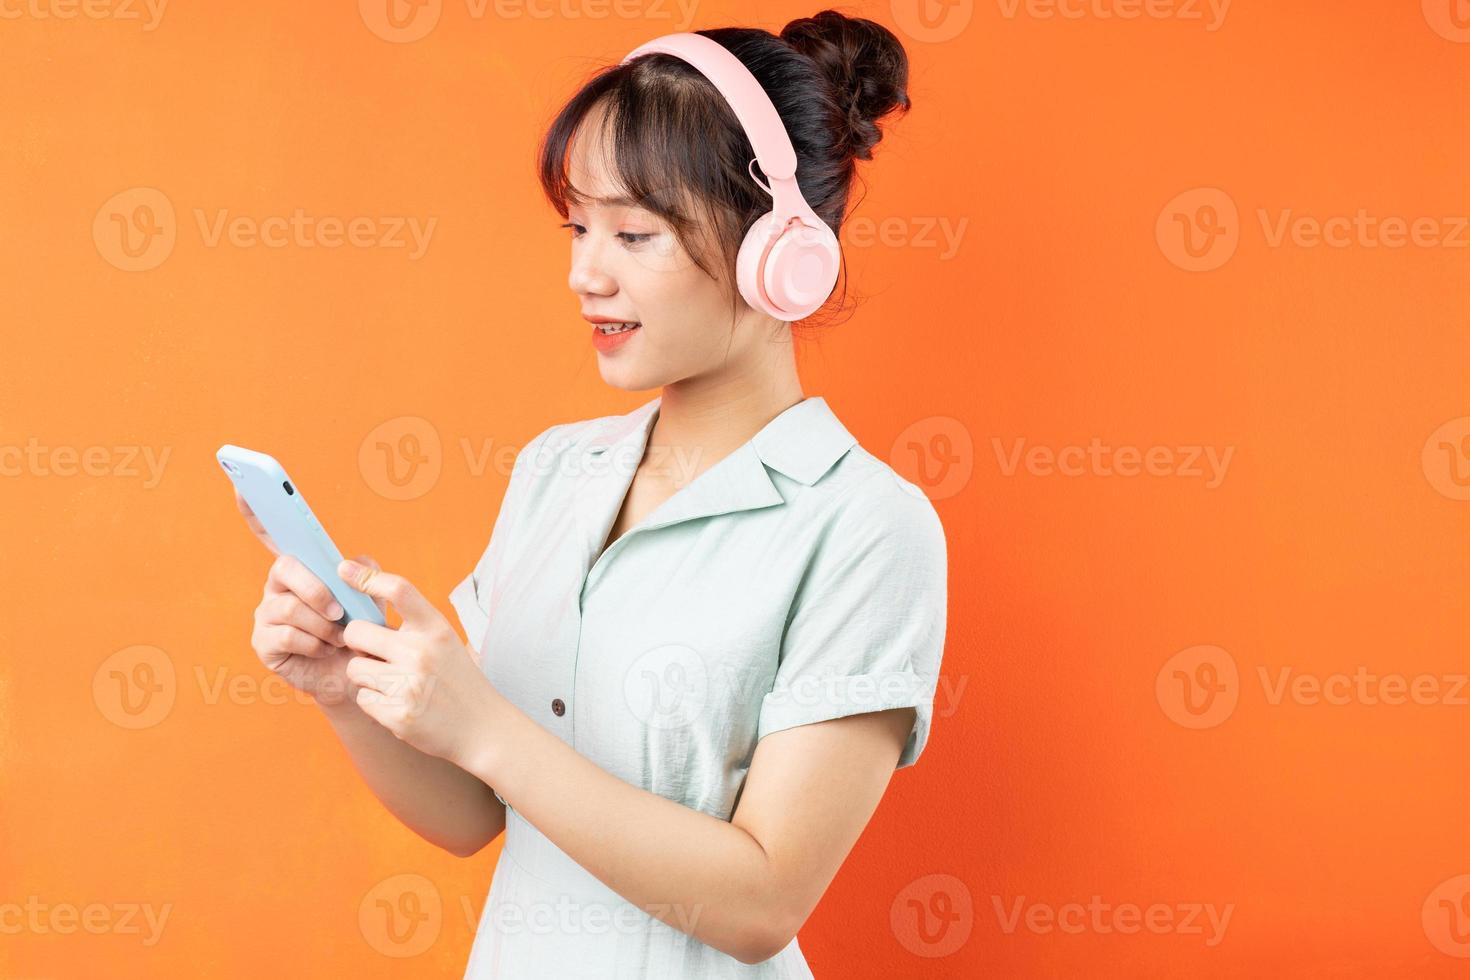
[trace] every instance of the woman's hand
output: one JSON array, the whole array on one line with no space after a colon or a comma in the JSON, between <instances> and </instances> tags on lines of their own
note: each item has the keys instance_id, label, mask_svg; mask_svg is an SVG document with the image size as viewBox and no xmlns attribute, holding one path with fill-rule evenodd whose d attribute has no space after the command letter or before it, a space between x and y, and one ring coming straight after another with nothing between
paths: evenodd
<instances>
[{"instance_id":1,"label":"woman's hand","mask_svg":"<svg viewBox=\"0 0 1470 980\"><path fill-rule=\"evenodd\" d=\"M236 502L251 529L267 549L277 556L269 571L262 599L255 611L251 644L261 662L294 688L312 695L318 703L329 706L349 702L357 695L346 674L346 665L353 655L345 643L342 626L336 622L344 613L324 583L296 558L281 553L237 489ZM356 560L375 568L377 563L365 554Z\"/></svg>"},{"instance_id":2,"label":"woman's hand","mask_svg":"<svg viewBox=\"0 0 1470 980\"><path fill-rule=\"evenodd\" d=\"M357 687L356 700L362 710L407 744L468 769L474 752L491 744L489 730L494 720L511 707L510 702L497 692L446 618L407 579L346 559L337 570L346 584L397 609L404 622L395 629L360 620L348 624L342 634L347 647L366 656L352 657L346 666L347 677Z\"/></svg>"}]
</instances>

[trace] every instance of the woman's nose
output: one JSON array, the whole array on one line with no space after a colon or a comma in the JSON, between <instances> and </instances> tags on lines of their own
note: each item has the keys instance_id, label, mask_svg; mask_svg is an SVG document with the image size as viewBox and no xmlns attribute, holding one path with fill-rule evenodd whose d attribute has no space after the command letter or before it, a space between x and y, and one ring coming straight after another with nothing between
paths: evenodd
<instances>
[{"instance_id":1,"label":"woman's nose","mask_svg":"<svg viewBox=\"0 0 1470 980\"><path fill-rule=\"evenodd\" d=\"M569 275L569 286L574 293L585 294L608 295L616 291L615 280L602 264L600 251L590 241L575 249L574 247Z\"/></svg>"}]
</instances>

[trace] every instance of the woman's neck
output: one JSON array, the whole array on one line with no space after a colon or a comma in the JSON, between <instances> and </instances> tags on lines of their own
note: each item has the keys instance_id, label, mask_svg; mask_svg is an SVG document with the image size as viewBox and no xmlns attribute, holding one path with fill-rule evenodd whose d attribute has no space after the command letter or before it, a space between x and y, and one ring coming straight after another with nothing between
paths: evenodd
<instances>
[{"instance_id":1,"label":"woman's neck","mask_svg":"<svg viewBox=\"0 0 1470 980\"><path fill-rule=\"evenodd\" d=\"M744 444L780 413L806 399L794 369L789 376L770 383L751 384L749 379L689 387L688 383L669 384L662 389L657 419L649 438L648 448L662 453L677 452L687 459L695 460L695 476Z\"/></svg>"}]
</instances>

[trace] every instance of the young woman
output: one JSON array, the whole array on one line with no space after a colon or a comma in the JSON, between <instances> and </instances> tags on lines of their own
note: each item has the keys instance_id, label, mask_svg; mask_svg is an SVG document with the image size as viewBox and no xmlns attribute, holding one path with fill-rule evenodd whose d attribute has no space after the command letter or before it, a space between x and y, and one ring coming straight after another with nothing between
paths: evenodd
<instances>
[{"instance_id":1,"label":"young woman","mask_svg":"<svg viewBox=\"0 0 1470 980\"><path fill-rule=\"evenodd\" d=\"M328 591L300 562L282 556L272 565L252 641L264 664L315 697L374 793L406 826L453 853L468 856L507 833L466 974L472 977L811 977L795 937L875 810L895 768L913 764L926 744L945 631L947 546L928 498L855 442L822 397L804 395L794 363L791 324L748 302L737 285L737 253L748 229L773 202L752 166L752 141L725 95L688 60L652 52L598 72L558 115L542 147L541 181L571 235L570 280L604 381L620 389L661 393L629 414L549 426L520 453L484 555L449 596L471 643L408 581L364 557L341 565L343 580L402 614L397 630L355 620L344 628ZM870 160L880 116L906 107L907 56L894 36L876 23L825 11L773 34L746 28L698 32L738 58L774 106L795 150L800 195L833 231L844 219L856 159Z\"/></svg>"}]
</instances>

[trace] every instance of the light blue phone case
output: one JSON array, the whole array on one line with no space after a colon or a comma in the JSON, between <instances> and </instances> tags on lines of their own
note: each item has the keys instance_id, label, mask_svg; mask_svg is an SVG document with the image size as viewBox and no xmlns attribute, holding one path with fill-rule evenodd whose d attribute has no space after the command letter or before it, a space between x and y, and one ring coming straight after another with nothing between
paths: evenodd
<instances>
[{"instance_id":1,"label":"light blue phone case","mask_svg":"<svg viewBox=\"0 0 1470 980\"><path fill-rule=\"evenodd\" d=\"M281 552L292 555L304 564L327 586L346 612L338 622L344 625L354 619L363 619L386 626L384 617L370 597L347 586L335 571L343 557L281 465L270 455L227 444L217 450L217 459Z\"/></svg>"}]
</instances>

